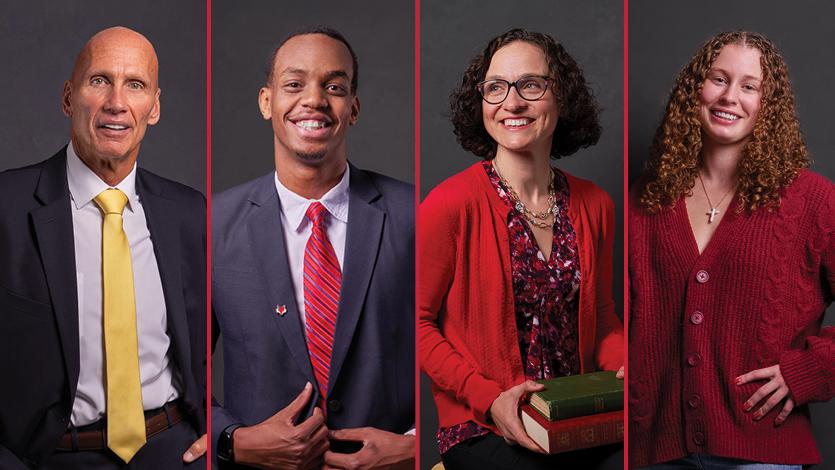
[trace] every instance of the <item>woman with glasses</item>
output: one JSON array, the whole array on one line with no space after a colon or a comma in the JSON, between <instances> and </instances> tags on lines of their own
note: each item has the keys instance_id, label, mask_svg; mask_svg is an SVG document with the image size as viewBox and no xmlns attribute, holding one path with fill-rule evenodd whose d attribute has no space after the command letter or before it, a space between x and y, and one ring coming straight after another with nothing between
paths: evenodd
<instances>
[{"instance_id":1,"label":"woman with glasses","mask_svg":"<svg viewBox=\"0 0 835 470\"><path fill-rule=\"evenodd\" d=\"M597 142L600 134L597 105L575 60L548 35L515 28L495 38L471 62L460 85L451 95L452 119L461 146L484 159L436 187L419 207L419 333L421 368L431 379L440 422L437 441L446 469L526 469L553 468L558 464L573 468L594 468L592 461L619 451L610 447L594 452L576 452L547 457L525 432L518 409L526 393L543 389L533 381L603 369L623 371L623 333L611 296L614 213L612 198L594 184L551 167L551 159L570 155Z\"/></svg>"},{"instance_id":2,"label":"woman with glasses","mask_svg":"<svg viewBox=\"0 0 835 470\"><path fill-rule=\"evenodd\" d=\"M786 62L772 43L757 33L737 31L719 34L703 45L680 72L652 146L645 174L630 196L629 261L631 291L630 336L630 459L633 466L657 469L800 469L802 464L819 464L821 457L815 446L807 403L830 400L835 394L835 328L820 326L835 291L835 185L805 168L811 164L797 118Z\"/></svg>"}]
</instances>

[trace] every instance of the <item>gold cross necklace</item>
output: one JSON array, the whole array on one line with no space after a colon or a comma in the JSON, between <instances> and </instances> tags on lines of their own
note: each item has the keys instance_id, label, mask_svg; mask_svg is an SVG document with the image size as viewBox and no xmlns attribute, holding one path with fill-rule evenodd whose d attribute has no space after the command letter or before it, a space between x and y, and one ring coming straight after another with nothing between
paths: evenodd
<instances>
[{"instance_id":1,"label":"gold cross necklace","mask_svg":"<svg viewBox=\"0 0 835 470\"><path fill-rule=\"evenodd\" d=\"M714 206L711 201L702 178L699 170L698 177L705 195L708 201L710 208L709 212L705 213L708 217L708 224L712 223L716 215L718 215L720 212L718 208L729 194L737 187L735 185L727 191L716 205Z\"/></svg>"}]
</instances>

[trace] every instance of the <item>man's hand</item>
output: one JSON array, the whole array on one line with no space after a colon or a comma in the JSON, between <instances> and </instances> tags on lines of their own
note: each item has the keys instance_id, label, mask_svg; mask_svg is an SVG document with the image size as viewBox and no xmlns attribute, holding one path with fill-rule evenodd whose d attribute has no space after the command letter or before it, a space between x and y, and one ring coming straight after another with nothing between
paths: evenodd
<instances>
[{"instance_id":1,"label":"man's hand","mask_svg":"<svg viewBox=\"0 0 835 470\"><path fill-rule=\"evenodd\" d=\"M623 379L625 374L624 367L625 366L621 366L616 373L616 378L621 379Z\"/></svg>"},{"instance_id":2,"label":"man's hand","mask_svg":"<svg viewBox=\"0 0 835 470\"><path fill-rule=\"evenodd\" d=\"M329 448L328 431L324 424L324 418L321 410L317 407L311 416L297 426L294 425L295 420L305 408L312 395L312 385L308 382L302 391L289 405L261 423L248 427L241 427L235 430L233 436L233 453L235 462L259 468L304 469L318 468L322 462L322 454Z\"/></svg>"},{"instance_id":3,"label":"man's hand","mask_svg":"<svg viewBox=\"0 0 835 470\"><path fill-rule=\"evenodd\" d=\"M323 470L340 469L350 470L359 469L413 469L415 464L415 435L397 434L370 427L336 430L330 432L331 439L343 441L356 441L362 443L362 448L354 454L343 454L330 451L325 452Z\"/></svg>"},{"instance_id":4,"label":"man's hand","mask_svg":"<svg viewBox=\"0 0 835 470\"><path fill-rule=\"evenodd\" d=\"M189 463L193 462L204 455L206 451L207 443L207 436L208 435L204 434L194 442L184 454L182 458L185 463Z\"/></svg>"},{"instance_id":5,"label":"man's hand","mask_svg":"<svg viewBox=\"0 0 835 470\"><path fill-rule=\"evenodd\" d=\"M508 445L514 445L518 444L532 451L540 453L545 453L527 434L519 416L519 402L527 393L544 390L545 386L536 382L528 380L501 393L494 401L490 408L490 415Z\"/></svg>"},{"instance_id":6,"label":"man's hand","mask_svg":"<svg viewBox=\"0 0 835 470\"><path fill-rule=\"evenodd\" d=\"M781 374L779 364L770 367L754 370L736 378L736 384L740 385L751 382L761 380L769 380L762 386L744 403L743 408L746 412L750 411L759 403L768 396L771 395L765 402L754 414L754 420L758 420L765 416L771 409L779 404L785 399L782 409L774 421L774 426L779 426L783 423L794 408L795 404L790 394L789 388Z\"/></svg>"}]
</instances>

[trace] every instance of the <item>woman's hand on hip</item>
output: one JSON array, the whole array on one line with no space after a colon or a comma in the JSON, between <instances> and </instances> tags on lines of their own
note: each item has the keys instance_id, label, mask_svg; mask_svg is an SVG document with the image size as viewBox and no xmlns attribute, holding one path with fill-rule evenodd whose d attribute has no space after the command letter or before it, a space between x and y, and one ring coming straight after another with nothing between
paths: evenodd
<instances>
[{"instance_id":1,"label":"woman's hand on hip","mask_svg":"<svg viewBox=\"0 0 835 470\"><path fill-rule=\"evenodd\" d=\"M754 419L758 420L765 416L770 410L785 400L782 409L774 421L775 426L779 426L783 423L794 408L795 404L790 394L790 390L781 373L779 364L770 367L754 370L740 376L736 378L736 384L740 385L756 381L765 380L769 381L763 385L744 403L743 408L746 412L751 411L759 403L764 399L768 397L764 404L754 413Z\"/></svg>"},{"instance_id":2,"label":"woman's hand on hip","mask_svg":"<svg viewBox=\"0 0 835 470\"><path fill-rule=\"evenodd\" d=\"M510 445L520 445L532 451L540 453L545 453L526 433L519 415L519 402L527 393L544 390L544 385L528 380L503 392L495 399L490 408L490 416L506 442Z\"/></svg>"}]
</instances>

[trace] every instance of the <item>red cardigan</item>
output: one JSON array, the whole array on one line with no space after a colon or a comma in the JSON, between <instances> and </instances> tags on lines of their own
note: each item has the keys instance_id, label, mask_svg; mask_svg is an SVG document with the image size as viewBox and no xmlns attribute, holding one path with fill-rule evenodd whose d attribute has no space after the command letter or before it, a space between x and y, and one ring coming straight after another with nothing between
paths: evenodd
<instances>
[{"instance_id":1,"label":"red cardigan","mask_svg":"<svg viewBox=\"0 0 835 470\"><path fill-rule=\"evenodd\" d=\"M736 213L729 209L703 253L699 256L683 200L653 216L640 209L633 194L630 206L629 262L631 296L629 358L629 455L631 466L642 467L696 453L780 464L809 464L821 461L812 435L807 402L828 400L835 395L835 327L820 327L835 288L835 187L824 178L806 170L783 192L779 210ZM733 380L740 374L778 364L797 406L780 428L773 425L782 403L757 422L752 416L759 406L746 414L741 406L765 381L736 386Z\"/></svg>"},{"instance_id":2,"label":"red cardigan","mask_svg":"<svg viewBox=\"0 0 835 470\"><path fill-rule=\"evenodd\" d=\"M497 432L486 420L486 412L501 392L525 380L517 338L507 222L510 208L499 198L480 162L441 183L427 196L418 211L418 302L419 316L418 337L421 368L431 379L441 427L446 427L472 420ZM611 294L614 211L612 199L593 183L567 175L570 191L569 217L576 232L582 276L579 304L579 346L582 371L617 370L623 363L623 335L621 323L615 314Z\"/></svg>"}]
</instances>

